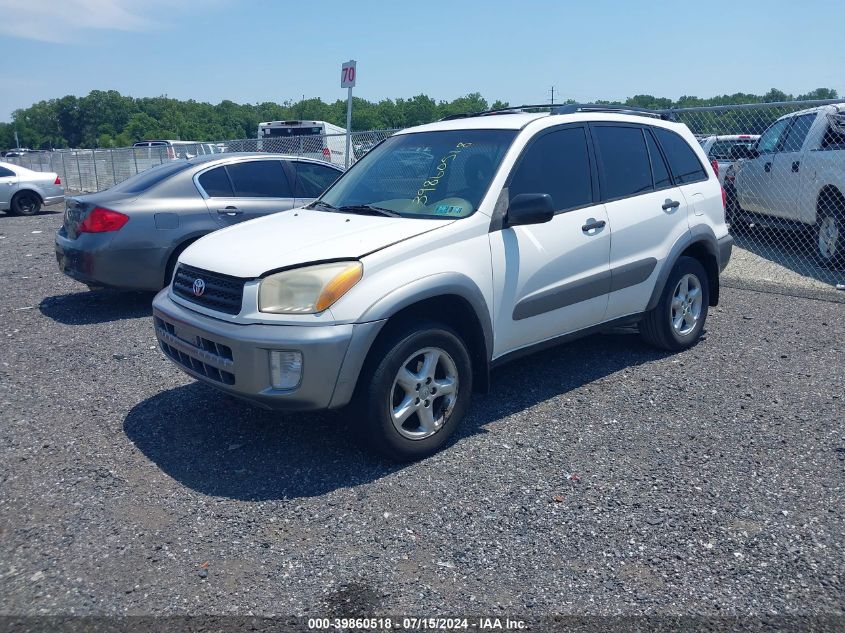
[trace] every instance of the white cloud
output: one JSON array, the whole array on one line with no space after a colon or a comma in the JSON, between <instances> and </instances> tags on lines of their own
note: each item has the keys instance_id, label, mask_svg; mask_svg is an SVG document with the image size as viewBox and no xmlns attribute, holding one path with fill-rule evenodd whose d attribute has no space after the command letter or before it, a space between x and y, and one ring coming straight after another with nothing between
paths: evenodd
<instances>
[{"instance_id":1,"label":"white cloud","mask_svg":"<svg viewBox=\"0 0 845 633\"><path fill-rule=\"evenodd\" d=\"M0 33L16 37L51 42L65 42L74 40L84 31L95 30L146 31L155 26L155 22L134 10L136 6L147 6L152 3L140 3L134 0L0 0Z\"/></svg>"}]
</instances>

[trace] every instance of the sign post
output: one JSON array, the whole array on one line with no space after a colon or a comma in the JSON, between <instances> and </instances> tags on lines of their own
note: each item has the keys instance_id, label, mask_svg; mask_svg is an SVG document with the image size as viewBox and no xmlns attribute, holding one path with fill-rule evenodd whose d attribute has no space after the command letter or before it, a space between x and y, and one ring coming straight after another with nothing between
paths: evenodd
<instances>
[{"instance_id":1,"label":"sign post","mask_svg":"<svg viewBox=\"0 0 845 633\"><path fill-rule=\"evenodd\" d=\"M346 124L347 134L346 145L345 168L349 168L351 152L351 125L352 103L352 89L356 84L356 60L350 60L342 64L341 83L341 87L348 89L347 113Z\"/></svg>"}]
</instances>

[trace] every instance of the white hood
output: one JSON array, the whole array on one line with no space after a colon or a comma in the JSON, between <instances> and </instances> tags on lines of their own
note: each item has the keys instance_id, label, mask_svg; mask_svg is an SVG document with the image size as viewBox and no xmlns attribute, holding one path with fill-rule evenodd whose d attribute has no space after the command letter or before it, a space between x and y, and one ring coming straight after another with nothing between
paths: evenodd
<instances>
[{"instance_id":1,"label":"white hood","mask_svg":"<svg viewBox=\"0 0 845 633\"><path fill-rule=\"evenodd\" d=\"M186 249L179 259L182 263L202 269L242 278L255 278L271 270L317 261L337 259L353 259L423 233L452 224L446 220L397 218L300 209L270 215L220 230L203 237Z\"/></svg>"}]
</instances>

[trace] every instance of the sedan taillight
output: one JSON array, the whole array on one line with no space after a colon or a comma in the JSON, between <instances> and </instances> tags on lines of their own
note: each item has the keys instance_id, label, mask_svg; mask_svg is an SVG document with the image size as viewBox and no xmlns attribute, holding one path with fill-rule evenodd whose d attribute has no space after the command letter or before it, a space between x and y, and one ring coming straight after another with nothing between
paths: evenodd
<instances>
[{"instance_id":1,"label":"sedan taillight","mask_svg":"<svg viewBox=\"0 0 845 633\"><path fill-rule=\"evenodd\" d=\"M97 207L95 207L82 222L77 229L77 233L97 233L117 231L123 227L129 220L129 216L113 210Z\"/></svg>"},{"instance_id":2,"label":"sedan taillight","mask_svg":"<svg viewBox=\"0 0 845 633\"><path fill-rule=\"evenodd\" d=\"M62 184L61 180L59 176L57 176L53 184L56 185L60 185Z\"/></svg>"}]
</instances>

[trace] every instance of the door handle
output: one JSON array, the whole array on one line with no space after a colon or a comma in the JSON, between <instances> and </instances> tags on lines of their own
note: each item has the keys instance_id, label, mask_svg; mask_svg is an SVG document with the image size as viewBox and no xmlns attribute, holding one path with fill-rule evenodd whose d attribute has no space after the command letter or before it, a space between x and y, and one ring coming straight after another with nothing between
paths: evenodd
<instances>
[{"instance_id":1,"label":"door handle","mask_svg":"<svg viewBox=\"0 0 845 633\"><path fill-rule=\"evenodd\" d=\"M792 172L799 172L800 166L800 161L794 161L792 164Z\"/></svg>"},{"instance_id":2,"label":"door handle","mask_svg":"<svg viewBox=\"0 0 845 633\"><path fill-rule=\"evenodd\" d=\"M589 218L586 222L581 228L584 233L587 233L594 230L602 229L606 225L606 221L601 220L597 220L593 218Z\"/></svg>"},{"instance_id":3,"label":"door handle","mask_svg":"<svg viewBox=\"0 0 845 633\"><path fill-rule=\"evenodd\" d=\"M231 216L236 216L242 214L242 211L238 210L237 207L232 206L228 206L228 207L221 209L216 210L219 214Z\"/></svg>"},{"instance_id":4,"label":"door handle","mask_svg":"<svg viewBox=\"0 0 845 633\"><path fill-rule=\"evenodd\" d=\"M764 165L764 171L768 173L769 172L771 172L772 163L770 162L766 162Z\"/></svg>"},{"instance_id":5,"label":"door handle","mask_svg":"<svg viewBox=\"0 0 845 633\"><path fill-rule=\"evenodd\" d=\"M667 199L662 206L662 208L665 212L671 209L676 209L680 206L680 202L669 199Z\"/></svg>"}]
</instances>

